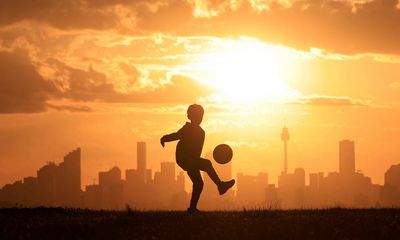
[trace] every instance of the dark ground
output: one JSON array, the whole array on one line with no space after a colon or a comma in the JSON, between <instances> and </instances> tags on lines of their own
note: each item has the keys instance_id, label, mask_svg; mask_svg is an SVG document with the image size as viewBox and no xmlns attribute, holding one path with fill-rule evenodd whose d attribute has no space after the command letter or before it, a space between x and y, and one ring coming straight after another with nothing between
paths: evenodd
<instances>
[{"instance_id":1,"label":"dark ground","mask_svg":"<svg viewBox=\"0 0 400 240\"><path fill-rule=\"evenodd\" d=\"M227 212L207 212L193 215L189 215L183 212L148 212L126 211L96 211L73 209L51 208L37 208L35 209L0 209L0 239L137 239L200 239L204 240L217 239L350 239L400 239L400 209L338 209L316 210L266 210Z\"/></svg>"}]
</instances>

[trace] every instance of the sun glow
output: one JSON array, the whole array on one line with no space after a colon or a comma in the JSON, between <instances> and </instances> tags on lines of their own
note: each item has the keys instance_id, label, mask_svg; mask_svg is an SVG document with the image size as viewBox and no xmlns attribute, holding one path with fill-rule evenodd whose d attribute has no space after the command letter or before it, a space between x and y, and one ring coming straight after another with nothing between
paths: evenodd
<instances>
[{"instance_id":1,"label":"sun glow","mask_svg":"<svg viewBox=\"0 0 400 240\"><path fill-rule=\"evenodd\" d=\"M248 102L273 101L282 101L294 98L300 95L298 91L289 87L282 79L287 67L284 54L280 48L272 45L268 45L256 40L244 38L237 40L227 40L222 45L222 50L209 53L204 55L200 61L206 73L207 83L216 89L220 93L213 97L221 101Z\"/></svg>"}]
</instances>

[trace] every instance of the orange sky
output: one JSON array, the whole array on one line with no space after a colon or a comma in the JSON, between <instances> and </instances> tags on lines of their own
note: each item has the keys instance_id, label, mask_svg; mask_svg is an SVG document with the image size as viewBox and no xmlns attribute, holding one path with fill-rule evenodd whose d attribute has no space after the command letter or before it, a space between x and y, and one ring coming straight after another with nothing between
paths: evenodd
<instances>
[{"instance_id":1,"label":"orange sky","mask_svg":"<svg viewBox=\"0 0 400 240\"><path fill-rule=\"evenodd\" d=\"M206 110L203 127L207 133L204 154L219 143L228 142L234 149L233 171L254 174L261 171L270 173L270 182L274 183L283 166L280 132L285 118L291 134L289 145L289 171L302 166L307 173L321 171L338 171L338 141L347 138L356 141L356 168L372 178L374 183L383 183L383 173L392 165L400 162L399 138L400 130L400 3L392 0L355 1L345 0L337 1L241 0L234 1L174 0L85 0L39 1L5 0L0 2L0 98L0 185L36 174L36 170L49 161L60 162L64 154L78 146L82 148L83 166L83 185L90 184L99 172L118 164L123 169L136 167L136 141L147 141L149 146L149 166L158 171L160 161L174 161L174 144L170 144L163 150L158 143L160 136L179 129L186 121L185 108L194 101L202 104Z\"/></svg>"}]
</instances>

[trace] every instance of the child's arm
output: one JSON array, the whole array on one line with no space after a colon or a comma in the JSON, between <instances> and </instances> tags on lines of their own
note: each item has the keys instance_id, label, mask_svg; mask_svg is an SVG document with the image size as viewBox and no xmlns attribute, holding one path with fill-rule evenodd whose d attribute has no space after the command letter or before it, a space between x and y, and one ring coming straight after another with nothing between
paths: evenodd
<instances>
[{"instance_id":1,"label":"child's arm","mask_svg":"<svg viewBox=\"0 0 400 240\"><path fill-rule=\"evenodd\" d=\"M164 147L165 142L169 142L179 140L180 138L180 136L179 132L176 132L171 134L165 135L160 139L161 146L162 145Z\"/></svg>"},{"instance_id":2,"label":"child's arm","mask_svg":"<svg viewBox=\"0 0 400 240\"><path fill-rule=\"evenodd\" d=\"M174 141L181 139L181 136L184 135L185 130L187 127L187 125L184 125L183 127L176 132L174 133L168 134L163 136L160 140L161 145L164 147L165 142L169 142Z\"/></svg>"}]
</instances>

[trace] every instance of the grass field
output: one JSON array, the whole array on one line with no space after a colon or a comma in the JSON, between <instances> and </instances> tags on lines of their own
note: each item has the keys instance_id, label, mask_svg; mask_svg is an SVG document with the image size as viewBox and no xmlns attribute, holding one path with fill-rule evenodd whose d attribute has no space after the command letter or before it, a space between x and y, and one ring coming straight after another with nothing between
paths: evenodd
<instances>
[{"instance_id":1,"label":"grass field","mask_svg":"<svg viewBox=\"0 0 400 240\"><path fill-rule=\"evenodd\" d=\"M350 239L400 239L400 209L338 209L316 210L266 210L227 212L207 212L191 215L181 212L156 212L120 211L96 211L76 209L48 208L36 208L34 209L0 209L0 239L200 239L204 240L217 239Z\"/></svg>"}]
</instances>

